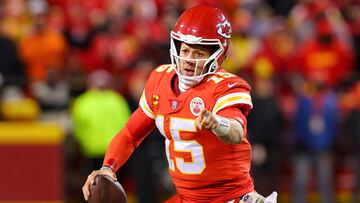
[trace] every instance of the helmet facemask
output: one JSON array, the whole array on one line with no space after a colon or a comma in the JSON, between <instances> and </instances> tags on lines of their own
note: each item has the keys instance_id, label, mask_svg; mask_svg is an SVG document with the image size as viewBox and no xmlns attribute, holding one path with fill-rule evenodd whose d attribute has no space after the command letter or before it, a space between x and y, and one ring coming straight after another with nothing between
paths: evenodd
<instances>
[{"instance_id":1,"label":"helmet facemask","mask_svg":"<svg viewBox=\"0 0 360 203\"><path fill-rule=\"evenodd\" d=\"M180 82L184 83L187 86L191 87L197 84L206 76L215 72L219 67L218 60L224 53L224 47L218 39L203 39L199 37L196 37L192 35L184 35L172 32L171 33L170 51L172 66L176 72L179 77ZM192 45L199 45L210 46L208 45L214 46L215 50L211 54L209 58L205 59L193 59L183 58L179 56L180 46L181 42ZM194 75L190 76L182 74L180 70L180 60L193 61L195 64L195 68ZM202 72L197 74L197 71L199 67L198 64L201 62L205 62L202 68Z\"/></svg>"}]
</instances>

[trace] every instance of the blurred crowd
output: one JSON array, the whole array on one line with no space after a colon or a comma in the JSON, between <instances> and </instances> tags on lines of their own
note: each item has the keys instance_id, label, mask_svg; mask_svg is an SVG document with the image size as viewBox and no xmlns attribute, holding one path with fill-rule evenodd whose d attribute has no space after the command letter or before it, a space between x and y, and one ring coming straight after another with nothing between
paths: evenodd
<instances>
[{"instance_id":1,"label":"blurred crowd","mask_svg":"<svg viewBox=\"0 0 360 203\"><path fill-rule=\"evenodd\" d=\"M66 195L67 202L78 202L81 197L81 185L90 171L101 166L101 160L107 143L102 143L98 150L88 144L90 133L113 135L120 128L137 105L147 77L151 70L161 64L170 63L169 50L169 33L181 12L199 3L210 4L218 7L226 13L232 23L233 33L228 59L222 67L245 78L251 84L254 108L249 117L249 138L253 146L253 176L257 190L265 195L274 190L278 191L283 202L331 202L360 202L360 49L360 1L356 0L143 0L0 0L0 65L1 117L2 121L54 119L62 124L68 135L65 142L67 180ZM126 166L119 171L128 190L134 193L133 202L158 202L167 198L173 191L165 172L166 166L162 156L161 136L154 132L140 147ZM91 138L95 144L112 138ZM15 103L16 113L8 108L10 103ZM79 108L79 103L85 103L86 108ZM100 108L99 112L93 113L95 108ZM93 130L102 128L108 131Z\"/></svg>"}]
</instances>

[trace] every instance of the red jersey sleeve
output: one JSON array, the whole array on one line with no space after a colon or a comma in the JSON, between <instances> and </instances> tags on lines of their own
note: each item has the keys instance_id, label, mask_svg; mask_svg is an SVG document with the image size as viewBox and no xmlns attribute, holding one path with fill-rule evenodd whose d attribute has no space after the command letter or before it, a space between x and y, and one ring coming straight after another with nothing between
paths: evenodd
<instances>
[{"instance_id":1,"label":"red jersey sleeve","mask_svg":"<svg viewBox=\"0 0 360 203\"><path fill-rule=\"evenodd\" d=\"M140 100L139 105L144 112L147 116L153 119L155 119L156 116L154 110L154 106L157 106L160 99L158 95L154 94L153 93L154 89L156 89L160 82L163 78L165 74L163 73L165 72L169 72L173 70L169 64L164 64L166 65L161 65L159 66L155 69L153 71L150 75L148 79L144 90Z\"/></svg>"},{"instance_id":2,"label":"red jersey sleeve","mask_svg":"<svg viewBox=\"0 0 360 203\"><path fill-rule=\"evenodd\" d=\"M149 117L144 113L142 109L138 108L131 116L123 129L114 137L110 143L104 159L103 166L111 167L113 171L117 171L128 159L134 150L141 142L155 127L155 123L153 119Z\"/></svg>"},{"instance_id":3,"label":"red jersey sleeve","mask_svg":"<svg viewBox=\"0 0 360 203\"><path fill-rule=\"evenodd\" d=\"M213 109L213 113L217 114L221 110L228 107L236 107L240 109L242 113L246 116L251 110L253 106L251 99L250 92L251 89L248 83L242 79L238 77L230 77L222 81L218 84L214 93L214 97L216 101Z\"/></svg>"},{"instance_id":4,"label":"red jersey sleeve","mask_svg":"<svg viewBox=\"0 0 360 203\"><path fill-rule=\"evenodd\" d=\"M236 76L232 74L227 74L226 78L218 83L214 92L215 103L212 112L224 117L231 118L237 120L242 126L244 130L244 134L246 137L247 129L247 121L246 117L250 112L253 106L250 93L251 88L249 84L241 78Z\"/></svg>"},{"instance_id":5,"label":"red jersey sleeve","mask_svg":"<svg viewBox=\"0 0 360 203\"><path fill-rule=\"evenodd\" d=\"M230 118L237 120L242 126L244 131L244 135L246 138L247 132L247 121L246 116L238 109L240 108L232 107L227 107L229 108L225 108L219 111L217 114L223 117Z\"/></svg>"},{"instance_id":6,"label":"red jersey sleeve","mask_svg":"<svg viewBox=\"0 0 360 203\"><path fill-rule=\"evenodd\" d=\"M145 88L143 92L139 102L139 106L145 114L149 117L153 119L155 119L155 116L153 111L153 107L152 102L151 104L152 98L151 94L154 84L154 70L150 75L146 83Z\"/></svg>"}]
</instances>

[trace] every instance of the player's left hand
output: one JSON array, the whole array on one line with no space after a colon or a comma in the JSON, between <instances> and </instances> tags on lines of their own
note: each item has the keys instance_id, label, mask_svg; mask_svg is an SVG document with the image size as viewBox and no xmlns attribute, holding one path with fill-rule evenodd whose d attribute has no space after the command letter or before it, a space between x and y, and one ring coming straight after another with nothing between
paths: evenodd
<instances>
[{"instance_id":1,"label":"player's left hand","mask_svg":"<svg viewBox=\"0 0 360 203\"><path fill-rule=\"evenodd\" d=\"M90 193L90 185L93 185L95 182L95 177L98 175L106 175L110 177L115 181L117 180L116 175L114 172L108 169L105 169L103 168L99 170L95 170L88 176L86 181L83 187L82 186L83 195L85 200L88 201L89 198L91 194Z\"/></svg>"},{"instance_id":2,"label":"player's left hand","mask_svg":"<svg viewBox=\"0 0 360 203\"><path fill-rule=\"evenodd\" d=\"M211 112L207 110L205 108L201 110L200 114L196 119L196 124L197 128L201 130L204 129L209 130L209 131L213 130L218 127L218 122L215 118L215 115Z\"/></svg>"}]
</instances>

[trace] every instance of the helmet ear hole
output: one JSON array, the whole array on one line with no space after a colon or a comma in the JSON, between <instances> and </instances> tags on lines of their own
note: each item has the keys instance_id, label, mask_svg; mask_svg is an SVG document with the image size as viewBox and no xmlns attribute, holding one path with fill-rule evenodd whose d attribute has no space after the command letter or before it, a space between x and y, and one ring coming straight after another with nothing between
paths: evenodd
<instances>
[{"instance_id":1,"label":"helmet ear hole","mask_svg":"<svg viewBox=\"0 0 360 203\"><path fill-rule=\"evenodd\" d=\"M221 48L217 45L211 45L213 46L209 46L210 51L211 55L215 53L218 49L219 49Z\"/></svg>"}]
</instances>

